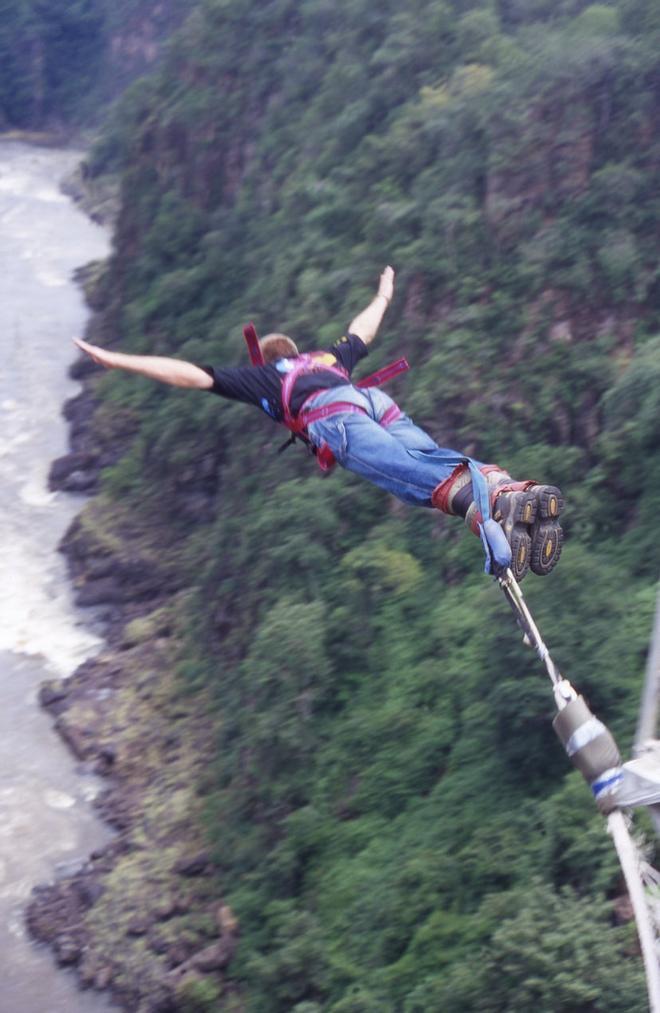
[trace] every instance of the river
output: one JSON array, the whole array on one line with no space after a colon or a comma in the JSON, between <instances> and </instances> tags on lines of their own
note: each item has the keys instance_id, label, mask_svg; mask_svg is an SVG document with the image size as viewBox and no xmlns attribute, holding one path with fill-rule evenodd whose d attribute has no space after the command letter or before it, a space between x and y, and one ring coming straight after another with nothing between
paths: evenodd
<instances>
[{"instance_id":1,"label":"river","mask_svg":"<svg viewBox=\"0 0 660 1013\"><path fill-rule=\"evenodd\" d=\"M70 337L82 334L87 314L80 291L72 280L73 269L109 253L109 237L60 192L59 183L81 158L76 152L34 147L0 138L0 764L0 1013L95 1013L112 1008L101 994L78 991L73 975L57 968L48 949L35 945L25 932L24 909L33 885L56 878L59 870L70 868L109 839L109 832L96 817L90 803L99 787L98 780L82 770L54 733L51 720L37 705L37 689L44 678L70 675L82 660L97 650L99 643L72 602L65 563L57 551L57 543L83 502L77 497L47 491L49 464L67 450L67 427L61 413L63 402L78 390L66 372L76 353Z\"/></svg>"}]
</instances>

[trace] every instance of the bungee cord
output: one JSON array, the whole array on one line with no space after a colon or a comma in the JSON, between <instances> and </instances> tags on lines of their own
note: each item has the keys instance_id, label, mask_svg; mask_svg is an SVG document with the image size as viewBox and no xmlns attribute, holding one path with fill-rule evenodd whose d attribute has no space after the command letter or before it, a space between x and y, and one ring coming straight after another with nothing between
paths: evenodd
<instances>
[{"instance_id":1,"label":"bungee cord","mask_svg":"<svg viewBox=\"0 0 660 1013\"><path fill-rule=\"evenodd\" d=\"M656 828L660 833L660 749L653 750L660 690L660 594L657 610L634 754L637 758L626 764L622 763L616 743L606 727L589 710L586 704L555 664L526 603L522 592L510 569L495 577L513 612L526 644L532 648L543 663L552 683L557 712L553 725L572 761L589 783L599 809L607 818L607 830L613 840L632 906L641 949L651 1013L660 1013L660 875L647 860L644 841L632 835L632 806L643 805L649 809Z\"/></svg>"}]
</instances>

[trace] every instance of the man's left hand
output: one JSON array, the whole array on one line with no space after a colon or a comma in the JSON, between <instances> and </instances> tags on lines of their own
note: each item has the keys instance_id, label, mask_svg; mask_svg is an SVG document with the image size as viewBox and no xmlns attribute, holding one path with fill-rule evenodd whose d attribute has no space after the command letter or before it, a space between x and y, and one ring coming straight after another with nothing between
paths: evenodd
<instances>
[{"instance_id":1,"label":"man's left hand","mask_svg":"<svg viewBox=\"0 0 660 1013\"><path fill-rule=\"evenodd\" d=\"M378 295L387 299L388 303L390 302L393 296L394 286L394 279L395 275L392 266L387 266L382 273L380 277L378 292Z\"/></svg>"}]
</instances>

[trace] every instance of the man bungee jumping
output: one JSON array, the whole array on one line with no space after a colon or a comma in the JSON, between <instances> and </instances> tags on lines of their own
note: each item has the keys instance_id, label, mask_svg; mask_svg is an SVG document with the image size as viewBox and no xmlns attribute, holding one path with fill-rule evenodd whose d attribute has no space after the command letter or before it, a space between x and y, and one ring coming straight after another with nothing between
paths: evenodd
<instances>
[{"instance_id":1,"label":"man bungee jumping","mask_svg":"<svg viewBox=\"0 0 660 1013\"><path fill-rule=\"evenodd\" d=\"M366 356L394 293L394 270L388 266L381 275L376 296L352 321L346 335L325 351L302 354L289 336L272 333L257 341L253 328L245 331L254 365L230 368L199 366L177 359L129 354L106 350L77 339L77 346L103 367L124 369L170 385L210 391L221 396L255 405L310 445L324 470L336 462L409 504L436 508L445 513L462 516L470 529L482 539L486 555L486 571L499 575L509 566L518 581L530 570L542 577L550 572L560 559L563 536L559 521L564 502L559 488L530 481L518 482L496 465L486 465L460 453L441 447L423 430L414 424L378 386L385 376L408 366L403 360L355 385L350 378L355 365Z\"/></svg>"}]
</instances>

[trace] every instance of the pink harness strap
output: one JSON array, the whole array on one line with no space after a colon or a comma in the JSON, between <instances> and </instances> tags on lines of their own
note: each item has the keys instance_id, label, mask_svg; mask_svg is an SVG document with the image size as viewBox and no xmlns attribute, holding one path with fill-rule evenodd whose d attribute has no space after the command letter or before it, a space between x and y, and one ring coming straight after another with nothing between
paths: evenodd
<instances>
[{"instance_id":1,"label":"pink harness strap","mask_svg":"<svg viewBox=\"0 0 660 1013\"><path fill-rule=\"evenodd\" d=\"M307 402L313 400L321 391L316 391L305 400L298 414L298 420L302 417L305 429L313 422L343 413L360 413L367 414L367 410L360 406L350 402L337 401L332 403L314 408L306 408ZM392 404L378 421L381 426L387 427L401 417L402 413L400 409L396 404Z\"/></svg>"},{"instance_id":2,"label":"pink harness strap","mask_svg":"<svg viewBox=\"0 0 660 1013\"><path fill-rule=\"evenodd\" d=\"M379 422L381 426L386 428L391 424L399 419L403 414L400 409L396 404L392 404L383 415Z\"/></svg>"},{"instance_id":3,"label":"pink harness strap","mask_svg":"<svg viewBox=\"0 0 660 1013\"><path fill-rule=\"evenodd\" d=\"M296 417L292 416L290 403L294 386L298 378L302 375L309 375L319 371L332 373L347 383L350 382L348 373L340 367L327 366L320 361L318 357L311 354L299 355L294 366L285 376L282 383L282 401L284 417L284 424L293 432L298 435L303 435L307 423L303 416L302 406ZM316 391L305 400L308 401L320 391Z\"/></svg>"},{"instance_id":4,"label":"pink harness strap","mask_svg":"<svg viewBox=\"0 0 660 1013\"><path fill-rule=\"evenodd\" d=\"M301 407L297 418L302 421L304 430L313 422L338 414L347 413L358 413L367 414L366 409L352 403L338 401L322 406L306 409L305 404L321 393L317 391L308 397ZM333 468L336 462L334 454L326 442L315 449L317 462L322 471L327 472ZM379 421L379 425L385 428L401 417L402 413L397 404L392 404L387 410Z\"/></svg>"},{"instance_id":5,"label":"pink harness strap","mask_svg":"<svg viewBox=\"0 0 660 1013\"><path fill-rule=\"evenodd\" d=\"M282 385L282 399L284 415L284 424L295 435L305 438L305 431L308 425L316 421L341 413L360 413L367 414L366 410L352 403L339 401L315 408L305 409L306 405L322 391L315 391L306 399L295 418L291 415L290 402L294 384L300 375L313 373L318 370L329 371L350 382L349 375L343 368L328 366L320 362L315 365L313 353L299 356L299 360L294 367L284 378ZM398 359L357 382L355 386L362 389L380 385L395 376L409 369L409 364L405 358ZM243 332L252 365L260 366L265 364L257 333L254 324L250 323L243 328ZM315 449L318 464L322 471L329 471L335 464L335 457L326 443ZM402 416L402 412L394 403L384 414L378 423L385 428Z\"/></svg>"},{"instance_id":6,"label":"pink harness strap","mask_svg":"<svg viewBox=\"0 0 660 1013\"><path fill-rule=\"evenodd\" d=\"M298 418L303 417L305 429L310 424L319 420L341 413L361 413L366 414L366 410L359 406L349 402L344 402L338 401L327 405L306 409L305 404L317 396L321 392L315 391L302 406L298 414Z\"/></svg>"}]
</instances>

